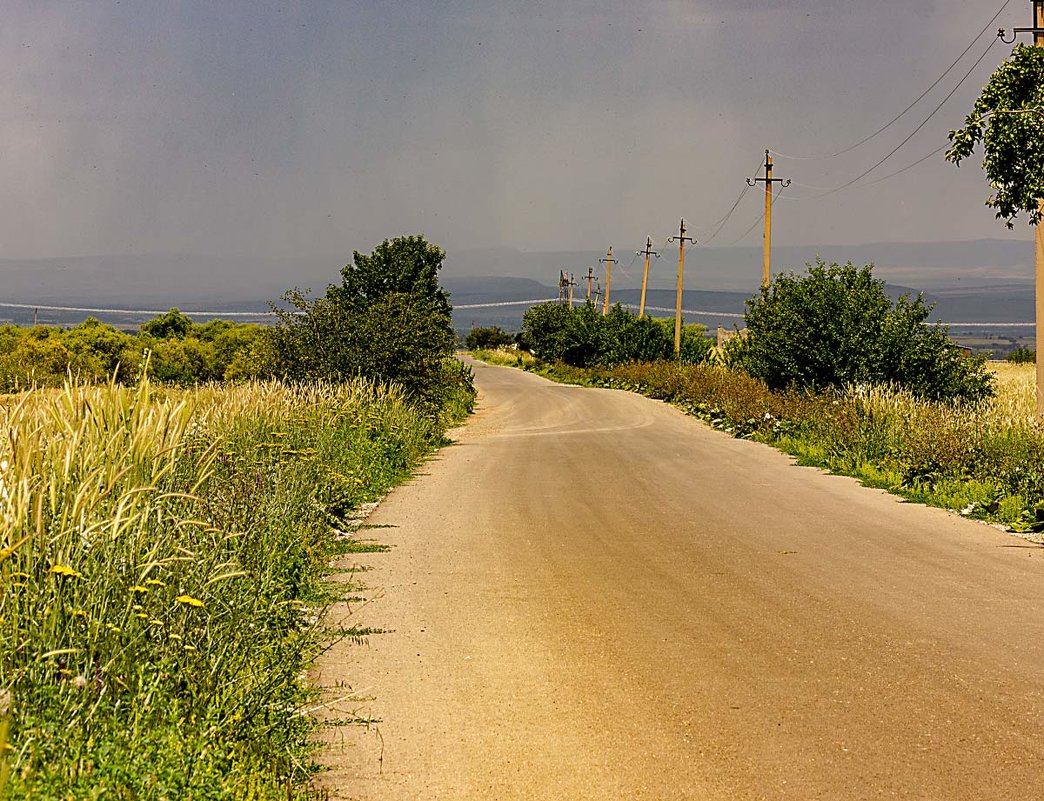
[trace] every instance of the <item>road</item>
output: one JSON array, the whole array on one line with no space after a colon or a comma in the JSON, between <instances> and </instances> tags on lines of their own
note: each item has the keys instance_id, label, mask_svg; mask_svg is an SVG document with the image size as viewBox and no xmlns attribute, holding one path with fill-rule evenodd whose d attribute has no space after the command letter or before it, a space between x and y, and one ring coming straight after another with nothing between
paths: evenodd
<instances>
[{"instance_id":1,"label":"road","mask_svg":"<svg viewBox=\"0 0 1044 801\"><path fill-rule=\"evenodd\" d=\"M1044 549L977 522L913 504L806 467L763 445L730 438L664 404L624 392L563 386L512 369L475 365L480 410L414 481L392 493L370 519L389 552L356 556L371 601L335 607L331 622L386 628L365 646L342 644L326 655L317 673L336 712L380 721L368 726L328 729L323 782L335 799L375 800L778 799L930 799L949 800L1044 799Z\"/></svg>"}]
</instances>

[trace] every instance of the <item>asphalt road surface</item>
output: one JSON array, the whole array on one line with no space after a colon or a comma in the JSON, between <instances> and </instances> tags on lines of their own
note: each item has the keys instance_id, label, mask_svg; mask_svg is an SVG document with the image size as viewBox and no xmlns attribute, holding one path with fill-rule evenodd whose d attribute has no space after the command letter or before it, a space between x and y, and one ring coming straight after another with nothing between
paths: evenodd
<instances>
[{"instance_id":1,"label":"asphalt road surface","mask_svg":"<svg viewBox=\"0 0 1044 801\"><path fill-rule=\"evenodd\" d=\"M558 385L516 370L475 365L480 410L413 482L393 492L369 520L391 551L348 559L363 568L369 603L337 606L330 622L389 629L363 645L339 645L325 656L318 672L333 714L353 714L379 723L327 729L324 783L333 798L377 800L740 799L923 799L984 801L1044 799L1044 549L993 528L804 467L768 447L730 438L663 404L628 393Z\"/></svg>"}]
</instances>

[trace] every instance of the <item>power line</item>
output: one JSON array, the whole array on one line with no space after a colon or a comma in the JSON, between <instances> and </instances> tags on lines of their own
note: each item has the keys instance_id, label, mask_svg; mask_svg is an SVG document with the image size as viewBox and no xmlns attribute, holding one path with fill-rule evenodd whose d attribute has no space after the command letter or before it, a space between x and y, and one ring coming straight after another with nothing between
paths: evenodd
<instances>
[{"instance_id":1,"label":"power line","mask_svg":"<svg viewBox=\"0 0 1044 801\"><path fill-rule=\"evenodd\" d=\"M720 232L729 219L735 211L742 200L751 188L749 184L745 184L739 195L727 213L715 226L713 232L704 240L703 244L706 244L713 240Z\"/></svg>"},{"instance_id":2,"label":"power line","mask_svg":"<svg viewBox=\"0 0 1044 801\"><path fill-rule=\"evenodd\" d=\"M787 159L804 161L827 160L848 153L873 139L896 123L922 100L951 72L995 21L1010 3L1011 0L1006 0L999 9L961 53L941 75L920 95L902 111L882 127L850 146L831 154L822 156L789 156L773 150L773 154Z\"/></svg>"},{"instance_id":3,"label":"power line","mask_svg":"<svg viewBox=\"0 0 1044 801\"><path fill-rule=\"evenodd\" d=\"M745 232L735 239L728 243L729 246L736 244L747 236L758 225L765 219L765 212L763 211L750 227ZM779 199L782 189L782 184L771 201L773 205Z\"/></svg>"},{"instance_id":4,"label":"power line","mask_svg":"<svg viewBox=\"0 0 1044 801\"><path fill-rule=\"evenodd\" d=\"M861 184L857 189L871 186L897 176L919 165L930 158L945 150L950 146L949 141L924 156L897 170ZM789 195L782 198L786 202L794 202L813 200L828 194L830 190L824 187L818 187L793 181L793 185L816 190L825 190L823 195L805 196L807 197Z\"/></svg>"},{"instance_id":5,"label":"power line","mask_svg":"<svg viewBox=\"0 0 1044 801\"><path fill-rule=\"evenodd\" d=\"M963 84L990 52L996 40L992 40L987 48L960 80L927 117L904 139L888 153L865 171L849 181L843 184L825 191L820 194L805 199L817 199L833 194L849 187L856 183L887 161L909 142L942 108Z\"/></svg>"},{"instance_id":6,"label":"power line","mask_svg":"<svg viewBox=\"0 0 1044 801\"><path fill-rule=\"evenodd\" d=\"M109 314L145 315L165 315L169 310L154 310L78 307L55 305L31 304L0 302L0 308L9 308L29 310L36 309L51 311L69 311ZM197 310L182 310L182 314L210 317L258 317L275 315L273 311L219 311Z\"/></svg>"}]
</instances>

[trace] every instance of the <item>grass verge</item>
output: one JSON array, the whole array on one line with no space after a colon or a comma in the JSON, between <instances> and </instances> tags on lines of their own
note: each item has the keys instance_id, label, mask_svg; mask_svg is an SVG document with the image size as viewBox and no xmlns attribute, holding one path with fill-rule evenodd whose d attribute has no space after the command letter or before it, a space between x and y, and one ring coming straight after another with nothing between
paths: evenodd
<instances>
[{"instance_id":1,"label":"grass verge","mask_svg":"<svg viewBox=\"0 0 1044 801\"><path fill-rule=\"evenodd\" d=\"M318 623L336 585L327 581L329 559L349 546L335 533L354 509L398 484L443 439L445 427L467 411L472 397L466 381L459 383L437 421L418 413L396 390L361 381L339 386L289 387L275 382L183 390L76 385L0 398L0 739L0 797L15 799L296 799L309 797L311 719L305 711L314 696L303 675L327 636Z\"/></svg>"}]
</instances>

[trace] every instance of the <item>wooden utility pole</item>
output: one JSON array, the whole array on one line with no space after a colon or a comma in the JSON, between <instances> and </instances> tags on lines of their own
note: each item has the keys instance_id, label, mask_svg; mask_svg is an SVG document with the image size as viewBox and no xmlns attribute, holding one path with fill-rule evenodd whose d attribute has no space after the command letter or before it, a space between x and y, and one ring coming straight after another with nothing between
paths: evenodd
<instances>
[{"instance_id":1,"label":"wooden utility pole","mask_svg":"<svg viewBox=\"0 0 1044 801\"><path fill-rule=\"evenodd\" d=\"M592 290L593 270L593 266L589 266L588 270L587 279L587 289L586 298L589 303L591 300Z\"/></svg>"},{"instance_id":2,"label":"wooden utility pole","mask_svg":"<svg viewBox=\"0 0 1044 801\"><path fill-rule=\"evenodd\" d=\"M1038 416L1044 416L1044 226L1044 221L1037 223L1035 230L1035 339L1036 361L1036 411ZM1034 46L1044 47L1044 0L1033 0L1034 18L1033 22ZM1039 199L1038 210L1044 213L1044 199Z\"/></svg>"},{"instance_id":3,"label":"wooden utility pole","mask_svg":"<svg viewBox=\"0 0 1044 801\"><path fill-rule=\"evenodd\" d=\"M659 253L651 250L651 237L647 237L646 250L636 252L636 255L645 255L645 261L640 303L639 317L643 317L646 299L650 262L650 256L654 255L659 259Z\"/></svg>"},{"instance_id":4,"label":"wooden utility pole","mask_svg":"<svg viewBox=\"0 0 1044 801\"><path fill-rule=\"evenodd\" d=\"M694 244L697 240L685 236L686 230L683 218L680 224L680 232L678 236L672 236L668 242L679 241L679 256L675 327L675 355L680 356L682 318L681 314L684 279L684 250L686 240Z\"/></svg>"},{"instance_id":5,"label":"wooden utility pole","mask_svg":"<svg viewBox=\"0 0 1044 801\"><path fill-rule=\"evenodd\" d=\"M772 177L773 165L770 152L767 148L765 154L766 161L764 166L766 171L765 178L746 179L749 186L754 186L759 182L764 182L765 186L764 240L763 267L763 287L767 287L771 280L771 222L772 200L772 183L778 183L783 187L789 186L792 181Z\"/></svg>"},{"instance_id":6,"label":"wooden utility pole","mask_svg":"<svg viewBox=\"0 0 1044 801\"><path fill-rule=\"evenodd\" d=\"M612 257L612 246L609 246L606 258L599 260L606 264L606 278L604 302L603 312L603 316L608 315L610 304L611 269L614 260Z\"/></svg>"}]
</instances>

